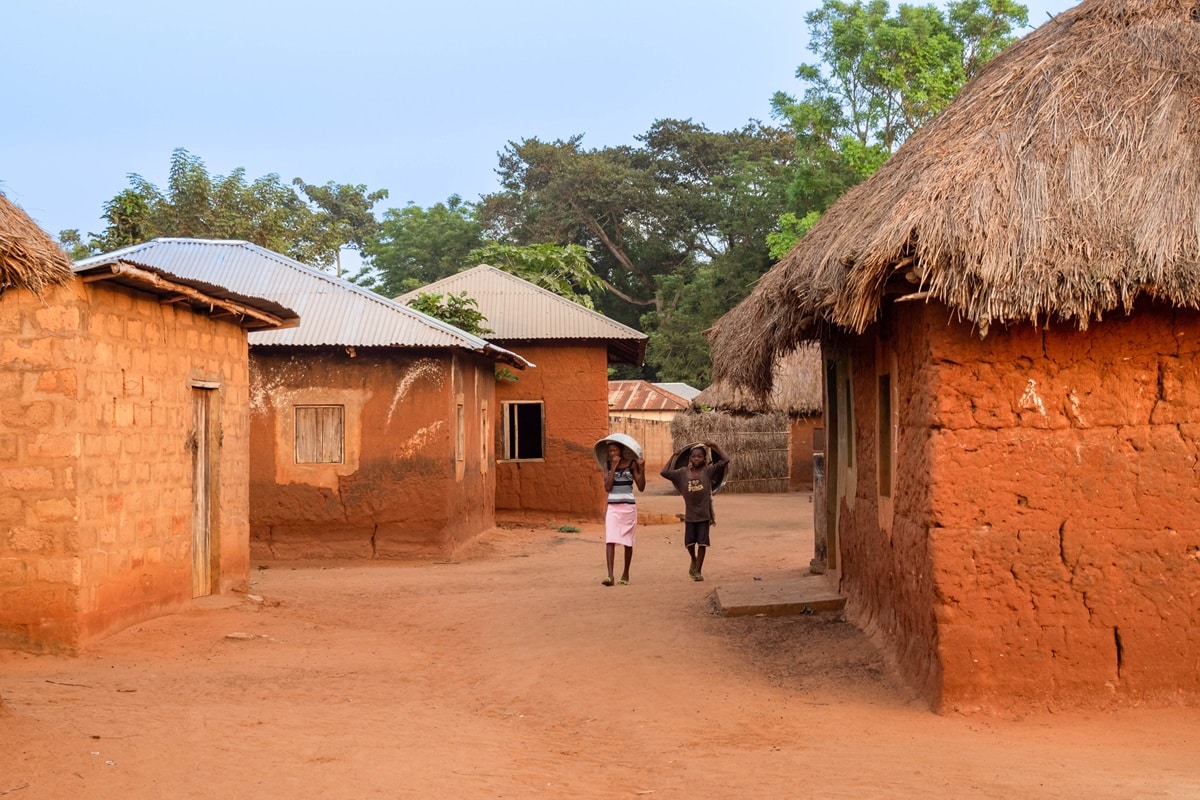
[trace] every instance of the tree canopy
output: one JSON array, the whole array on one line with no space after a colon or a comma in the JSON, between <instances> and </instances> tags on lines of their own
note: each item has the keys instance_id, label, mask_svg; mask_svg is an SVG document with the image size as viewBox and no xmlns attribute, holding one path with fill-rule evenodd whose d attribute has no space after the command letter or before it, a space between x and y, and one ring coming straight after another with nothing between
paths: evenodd
<instances>
[{"instance_id":1,"label":"tree canopy","mask_svg":"<svg viewBox=\"0 0 1200 800\"><path fill-rule=\"evenodd\" d=\"M772 98L773 115L793 131L797 144L796 170L789 189L790 217L782 217L771 246L774 253L785 253L816 219L810 215L821 212L845 190L874 173L905 140L952 100L963 84L1015 38L1014 31L1028 23L1027 8L1010 0L951 0L943 10L935 5L899 5L893 13L887 0L824 0L821 7L808 13L809 47L819 61L800 65L795 73L804 90L800 98L781 91ZM797 225L800 219L810 219L807 225Z\"/></svg>"},{"instance_id":2,"label":"tree canopy","mask_svg":"<svg viewBox=\"0 0 1200 800\"><path fill-rule=\"evenodd\" d=\"M607 292L595 297L597 307L614 318L649 332L649 368L661 378L707 382L707 350L699 333L741 296L769 264L766 240L786 202L790 163L795 153L794 137L787 131L753 122L738 130L717 133L689 120L663 119L637 138L639 145L586 149L581 135L548 143L535 138L510 143L500 155L500 191L482 198L479 213L487 237L514 243L552 242L584 248ZM692 342L689 358L666 357L666 344L681 339ZM704 273L706 281L691 280Z\"/></svg>"},{"instance_id":3,"label":"tree canopy","mask_svg":"<svg viewBox=\"0 0 1200 800\"><path fill-rule=\"evenodd\" d=\"M129 174L130 185L104 204L103 219L108 223L101 233L91 233L85 243L77 230L61 232L60 241L70 246L73 258L107 252L162 236L245 240L318 267L337 266L341 247L363 248L375 235L378 225L370 209L387 195L387 190L368 191L366 186L330 183L313 187L297 178L293 183L303 191L299 193L273 173L249 182L242 167L225 176L211 175L201 158L179 148L172 155L166 189L162 189L136 174Z\"/></svg>"},{"instance_id":4,"label":"tree canopy","mask_svg":"<svg viewBox=\"0 0 1200 800\"><path fill-rule=\"evenodd\" d=\"M411 203L400 209L387 209L375 237L363 249L369 263L355 280L388 297L395 297L451 275L470 266L470 253L483 244L481 225L477 222L474 205L463 201L458 195L451 195L446 202L436 204L427 209Z\"/></svg>"}]
</instances>

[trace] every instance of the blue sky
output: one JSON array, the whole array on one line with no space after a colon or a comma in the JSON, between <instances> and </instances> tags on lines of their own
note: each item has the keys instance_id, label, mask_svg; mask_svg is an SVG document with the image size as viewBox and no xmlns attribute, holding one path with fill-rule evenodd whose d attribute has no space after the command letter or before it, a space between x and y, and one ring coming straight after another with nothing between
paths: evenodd
<instances>
[{"instance_id":1,"label":"blue sky","mask_svg":"<svg viewBox=\"0 0 1200 800\"><path fill-rule=\"evenodd\" d=\"M179 146L202 158L213 175L244 167L250 180L269 173L314 183L360 183L391 192L376 211L413 202L426 207L457 193L469 201L496 189L497 154L508 141L531 137L555 139L583 133L585 147L628 144L660 117L690 118L716 131L740 127L752 119L769 120L769 99L776 90L796 91L795 67L814 58L808 50L804 16L819 0L629 1L513 0L507 3L472 2L211 0L189 4L147 0L41 0L9 5L4 11L5 45L0 51L5 121L0 128L0 189L53 235L66 228L100 231L102 204L128 185L127 173L137 173L163 187L171 153ZM1031 27L1074 4L1066 0L1029 2Z\"/></svg>"}]
</instances>

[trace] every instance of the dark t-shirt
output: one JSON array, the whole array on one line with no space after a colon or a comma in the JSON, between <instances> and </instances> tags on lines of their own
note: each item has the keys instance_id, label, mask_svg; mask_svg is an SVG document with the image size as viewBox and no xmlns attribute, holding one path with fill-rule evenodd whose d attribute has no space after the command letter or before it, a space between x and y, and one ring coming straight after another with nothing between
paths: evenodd
<instances>
[{"instance_id":1,"label":"dark t-shirt","mask_svg":"<svg viewBox=\"0 0 1200 800\"><path fill-rule=\"evenodd\" d=\"M717 468L712 464L706 464L694 477L689 466L665 471L661 474L672 482L685 501L685 521L690 522L710 521L715 523L712 500L712 490L713 476Z\"/></svg>"}]
</instances>

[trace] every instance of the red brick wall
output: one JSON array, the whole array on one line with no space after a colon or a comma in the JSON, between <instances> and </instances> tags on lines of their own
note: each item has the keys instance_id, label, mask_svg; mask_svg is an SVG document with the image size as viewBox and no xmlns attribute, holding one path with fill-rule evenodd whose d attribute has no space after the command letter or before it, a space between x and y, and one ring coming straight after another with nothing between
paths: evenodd
<instances>
[{"instance_id":1,"label":"red brick wall","mask_svg":"<svg viewBox=\"0 0 1200 800\"><path fill-rule=\"evenodd\" d=\"M34 650L69 650L132 623L177 609L191 600L192 461L188 444L193 425L191 380L219 383L214 408L220 445L216 458L214 495L220 500L213 530L220 592L247 579L247 385L245 332L239 328L110 284L76 282L36 298L22 291L0 296L0 323L5 351L0 366L0 488L0 646Z\"/></svg>"},{"instance_id":2,"label":"red brick wall","mask_svg":"<svg viewBox=\"0 0 1200 800\"><path fill-rule=\"evenodd\" d=\"M1200 529L1200 498L1195 479L1200 444L1200 314L1145 306L1129 317L1116 315L1081 332L1069 326L994 328L983 340L938 305L896 310L901 434L890 536L882 522L889 518L867 474L874 470L870 382L860 398L858 506L843 519L844 581L861 616L883 634L906 671L936 706L948 709L1098 706L1138 703L1163 704L1200 701ZM854 349L859 363L873 361L866 336Z\"/></svg>"},{"instance_id":3,"label":"red brick wall","mask_svg":"<svg viewBox=\"0 0 1200 800\"><path fill-rule=\"evenodd\" d=\"M383 558L445 552L494 524L495 479L490 448L495 383L492 362L444 353L422 355L400 350L372 351L360 348L353 358L340 349L255 348L252 355L251 512L252 553L256 559ZM344 405L346 431L345 464L295 464L293 410L296 404ZM457 404L463 405L464 434L462 460L456 460Z\"/></svg>"},{"instance_id":4,"label":"red brick wall","mask_svg":"<svg viewBox=\"0 0 1200 800\"><path fill-rule=\"evenodd\" d=\"M602 474L593 457L593 444L608 434L607 353L604 344L546 345L505 344L535 364L537 368L515 371L517 382L497 382L497 417L496 452L502 455L500 405L503 401L538 400L544 402L544 459L540 461L498 461L497 466L496 509L540 515L559 515L597 520L603 518L605 503Z\"/></svg>"}]
</instances>

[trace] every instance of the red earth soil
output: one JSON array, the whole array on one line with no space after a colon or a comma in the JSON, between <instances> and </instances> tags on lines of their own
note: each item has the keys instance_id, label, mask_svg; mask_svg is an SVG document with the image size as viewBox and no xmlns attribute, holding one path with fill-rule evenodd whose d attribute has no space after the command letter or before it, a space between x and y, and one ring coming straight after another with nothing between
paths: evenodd
<instances>
[{"instance_id":1,"label":"red earth soil","mask_svg":"<svg viewBox=\"0 0 1200 800\"><path fill-rule=\"evenodd\" d=\"M423 798L427 797L682 798L1200 798L1200 708L1052 714L1034 707L1017 717L934 715L901 681L870 640L838 615L728 618L714 614L713 590L753 580L776 581L803 573L812 554L811 497L792 495L720 495L705 583L690 581L679 522L641 527L629 586L605 587L601 525L573 523L579 532L516 522L491 531L444 560L415 563L255 564L248 593L201 599L188 611L131 627L72 658L0 652L0 796L7 800L54 798ZM682 501L654 482L639 500L643 511L669 515L682 510Z\"/></svg>"}]
</instances>

